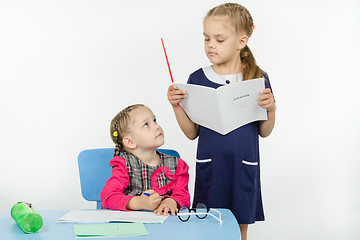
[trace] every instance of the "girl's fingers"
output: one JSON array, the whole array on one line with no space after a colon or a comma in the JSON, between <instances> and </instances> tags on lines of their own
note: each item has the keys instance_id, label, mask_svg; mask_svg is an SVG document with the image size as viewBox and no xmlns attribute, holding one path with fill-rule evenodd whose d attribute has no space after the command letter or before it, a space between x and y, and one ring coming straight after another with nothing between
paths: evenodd
<instances>
[{"instance_id":1,"label":"girl's fingers","mask_svg":"<svg viewBox=\"0 0 360 240\"><path fill-rule=\"evenodd\" d=\"M264 94L271 93L271 92L270 88L267 88L260 91L262 92L260 93Z\"/></svg>"},{"instance_id":2,"label":"girl's fingers","mask_svg":"<svg viewBox=\"0 0 360 240\"><path fill-rule=\"evenodd\" d=\"M179 210L176 208L175 209L171 209L171 215L175 216L177 211Z\"/></svg>"},{"instance_id":3,"label":"girl's fingers","mask_svg":"<svg viewBox=\"0 0 360 240\"><path fill-rule=\"evenodd\" d=\"M170 208L166 207L165 206L163 215L166 216L168 215L169 209Z\"/></svg>"},{"instance_id":4,"label":"girl's fingers","mask_svg":"<svg viewBox=\"0 0 360 240\"><path fill-rule=\"evenodd\" d=\"M155 210L155 212L157 215L161 215L161 213L164 207L161 205Z\"/></svg>"},{"instance_id":5,"label":"girl's fingers","mask_svg":"<svg viewBox=\"0 0 360 240\"><path fill-rule=\"evenodd\" d=\"M176 95L181 97L185 97L186 91L184 90L174 90L174 95Z\"/></svg>"},{"instance_id":6,"label":"girl's fingers","mask_svg":"<svg viewBox=\"0 0 360 240\"><path fill-rule=\"evenodd\" d=\"M168 90L169 94L174 95L183 95L185 94L185 90L179 89L177 89L175 85L170 85L172 86L169 86Z\"/></svg>"},{"instance_id":7,"label":"girl's fingers","mask_svg":"<svg viewBox=\"0 0 360 240\"><path fill-rule=\"evenodd\" d=\"M260 107L264 108L268 111L273 111L275 109L275 105L274 102L270 101L265 102L265 101L261 102L258 103Z\"/></svg>"},{"instance_id":8,"label":"girl's fingers","mask_svg":"<svg viewBox=\"0 0 360 240\"><path fill-rule=\"evenodd\" d=\"M181 102L186 96L186 91L184 90L176 89L176 87L175 85L171 85L168 90L167 96L168 94L168 100L173 104L175 104Z\"/></svg>"},{"instance_id":9,"label":"girl's fingers","mask_svg":"<svg viewBox=\"0 0 360 240\"><path fill-rule=\"evenodd\" d=\"M268 88L261 90L261 94L259 98L259 100L268 99L266 98L271 98L272 96L271 90Z\"/></svg>"},{"instance_id":10,"label":"girl's fingers","mask_svg":"<svg viewBox=\"0 0 360 240\"><path fill-rule=\"evenodd\" d=\"M263 94L259 96L259 100L262 101L269 98L271 96L268 94Z\"/></svg>"},{"instance_id":11,"label":"girl's fingers","mask_svg":"<svg viewBox=\"0 0 360 240\"><path fill-rule=\"evenodd\" d=\"M259 105L262 107L266 108L272 106L272 102L270 101L262 101L264 102L259 102Z\"/></svg>"},{"instance_id":12,"label":"girl's fingers","mask_svg":"<svg viewBox=\"0 0 360 240\"><path fill-rule=\"evenodd\" d=\"M143 192L148 193L151 195L155 193L155 191L151 189L147 190Z\"/></svg>"},{"instance_id":13,"label":"girl's fingers","mask_svg":"<svg viewBox=\"0 0 360 240\"><path fill-rule=\"evenodd\" d=\"M265 105L271 104L274 102L270 99L264 99L266 100L259 101L259 105L262 105L260 106Z\"/></svg>"},{"instance_id":14,"label":"girl's fingers","mask_svg":"<svg viewBox=\"0 0 360 240\"><path fill-rule=\"evenodd\" d=\"M266 99L270 99L273 98L272 95L272 93L264 93L266 94L262 94L259 96L259 100L261 101Z\"/></svg>"},{"instance_id":15,"label":"girl's fingers","mask_svg":"<svg viewBox=\"0 0 360 240\"><path fill-rule=\"evenodd\" d=\"M171 91L177 88L176 87L175 85L170 85L168 89L168 91Z\"/></svg>"}]
</instances>

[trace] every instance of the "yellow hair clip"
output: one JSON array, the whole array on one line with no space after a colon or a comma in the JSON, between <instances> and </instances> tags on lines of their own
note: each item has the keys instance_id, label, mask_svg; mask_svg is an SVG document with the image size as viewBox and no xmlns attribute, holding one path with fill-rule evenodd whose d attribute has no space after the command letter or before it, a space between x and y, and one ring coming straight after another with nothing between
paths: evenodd
<instances>
[{"instance_id":1,"label":"yellow hair clip","mask_svg":"<svg viewBox=\"0 0 360 240\"><path fill-rule=\"evenodd\" d=\"M118 137L118 132L116 131L114 131L113 134L114 137Z\"/></svg>"}]
</instances>

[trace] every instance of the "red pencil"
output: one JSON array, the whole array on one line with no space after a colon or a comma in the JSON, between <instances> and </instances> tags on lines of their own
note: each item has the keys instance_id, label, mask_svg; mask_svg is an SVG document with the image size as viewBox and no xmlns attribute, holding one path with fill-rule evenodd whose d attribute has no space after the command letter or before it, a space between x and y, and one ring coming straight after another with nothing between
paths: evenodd
<instances>
[{"instance_id":1,"label":"red pencil","mask_svg":"<svg viewBox=\"0 0 360 240\"><path fill-rule=\"evenodd\" d=\"M164 52L168 67L169 73L170 73L171 81L174 82L172 74L169 63L167 55L164 44L162 37L161 40Z\"/></svg>"},{"instance_id":2,"label":"red pencil","mask_svg":"<svg viewBox=\"0 0 360 240\"><path fill-rule=\"evenodd\" d=\"M168 59L164 44L162 37L161 40L165 56L167 63L168 68L170 75L172 83L174 82L171 70ZM177 103L178 106L181 106L179 105L181 104Z\"/></svg>"}]
</instances>

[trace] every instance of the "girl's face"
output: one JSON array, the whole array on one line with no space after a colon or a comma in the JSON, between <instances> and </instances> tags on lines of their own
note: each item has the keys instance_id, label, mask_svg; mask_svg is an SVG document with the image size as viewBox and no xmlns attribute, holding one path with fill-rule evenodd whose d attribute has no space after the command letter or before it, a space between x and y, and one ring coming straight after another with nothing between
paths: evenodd
<instances>
[{"instance_id":1,"label":"girl's face","mask_svg":"<svg viewBox=\"0 0 360 240\"><path fill-rule=\"evenodd\" d=\"M235 61L239 61L240 50L244 47L241 40L242 39L241 35L236 32L234 27L227 16L211 16L205 18L204 23L204 28L205 52L211 63L215 65L231 64Z\"/></svg>"},{"instance_id":2,"label":"girl's face","mask_svg":"<svg viewBox=\"0 0 360 240\"><path fill-rule=\"evenodd\" d=\"M163 130L160 126L156 121L156 117L150 109L146 107L140 107L133 110L129 113L130 119L129 127L130 133L129 135L136 144L138 148L150 150L154 150L164 144L164 134Z\"/></svg>"}]
</instances>

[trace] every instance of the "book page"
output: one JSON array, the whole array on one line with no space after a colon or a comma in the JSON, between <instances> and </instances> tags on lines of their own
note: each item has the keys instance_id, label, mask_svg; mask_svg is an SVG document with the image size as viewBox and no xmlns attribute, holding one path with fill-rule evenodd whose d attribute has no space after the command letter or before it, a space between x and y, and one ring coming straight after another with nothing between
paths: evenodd
<instances>
[{"instance_id":1,"label":"book page","mask_svg":"<svg viewBox=\"0 0 360 240\"><path fill-rule=\"evenodd\" d=\"M178 89L186 90L187 97L181 102L181 106L182 106L186 113L192 121L200 125L205 126L211 129L218 128L222 124L221 120L221 116L219 114L219 103L216 96L216 90L212 88L191 84L185 84L175 83Z\"/></svg>"},{"instance_id":2,"label":"book page","mask_svg":"<svg viewBox=\"0 0 360 240\"><path fill-rule=\"evenodd\" d=\"M258 105L258 100L260 96L260 91L265 88L264 79L262 78L256 79L248 80L233 84L224 86L217 89L220 103L220 109L224 128L222 129L220 133L225 134L234 130L237 128L254 121L267 119L267 114L266 110Z\"/></svg>"},{"instance_id":3,"label":"book page","mask_svg":"<svg viewBox=\"0 0 360 240\"><path fill-rule=\"evenodd\" d=\"M258 105L258 99L260 95L260 91L265 88L264 78L259 78L222 86L216 89L190 84L175 84L177 88L186 90L187 97L181 102L181 104L186 113L193 122L213 130L224 135L248 123L259 120L266 120L267 116L266 109L262 108Z\"/></svg>"}]
</instances>

